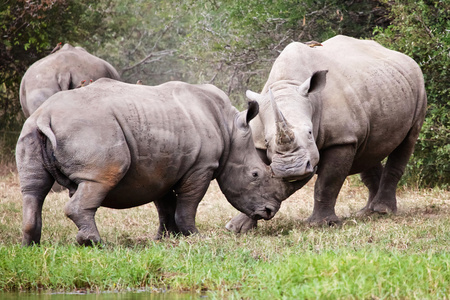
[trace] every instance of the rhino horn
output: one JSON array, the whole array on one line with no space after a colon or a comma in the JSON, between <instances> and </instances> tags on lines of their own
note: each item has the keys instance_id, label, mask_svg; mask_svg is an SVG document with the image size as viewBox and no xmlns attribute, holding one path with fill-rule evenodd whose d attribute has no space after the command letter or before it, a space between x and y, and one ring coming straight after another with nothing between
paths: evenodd
<instances>
[{"instance_id":1,"label":"rhino horn","mask_svg":"<svg viewBox=\"0 0 450 300\"><path fill-rule=\"evenodd\" d=\"M273 94L271 89L269 88L270 99L274 113L275 117L276 129L277 130L276 139L277 144L280 145L289 144L294 141L295 136L293 132L290 128L291 127L289 123L287 122L282 113L279 109L274 98Z\"/></svg>"}]
</instances>

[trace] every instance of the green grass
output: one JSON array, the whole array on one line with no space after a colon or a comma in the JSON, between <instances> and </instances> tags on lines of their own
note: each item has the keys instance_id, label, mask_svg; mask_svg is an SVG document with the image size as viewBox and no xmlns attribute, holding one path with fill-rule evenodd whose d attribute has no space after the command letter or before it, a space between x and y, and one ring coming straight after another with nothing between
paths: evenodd
<instances>
[{"instance_id":1,"label":"green grass","mask_svg":"<svg viewBox=\"0 0 450 300\"><path fill-rule=\"evenodd\" d=\"M100 208L95 219L104 242L101 247L78 247L75 242L76 226L64 216L63 207L68 198L66 192L49 194L44 206L43 219L42 246L21 248L21 199L17 176L12 168L0 173L0 291L55 291L60 292L85 291L89 292L134 290L143 288L151 290L187 291L206 294L209 298L282 299L450 299L450 191L402 189L398 192L399 212L394 216L376 216L360 219L353 216L364 205L367 192L354 178L347 180L338 199L337 212L344 220L340 227L310 227L303 222L312 211L313 181L283 203L281 210L273 220L260 223L258 229L245 235L234 235L224 229L225 222L238 213L226 201L214 182L198 209L197 223L201 236L168 238L158 242L151 240L157 229L157 214L153 204L127 210L115 210Z\"/></svg>"},{"instance_id":2,"label":"green grass","mask_svg":"<svg viewBox=\"0 0 450 300\"><path fill-rule=\"evenodd\" d=\"M50 290L64 290L68 291L81 288L98 290L123 289L130 287L138 287L155 283L155 278L160 276L159 271L162 266L162 254L153 248L141 250L119 248L112 251L105 249L76 247L72 245L66 247L47 245L40 247L23 248L19 246L2 246L0 248L0 255L3 259L0 263L0 285L3 290L11 291L18 290L35 290L39 289Z\"/></svg>"}]
</instances>

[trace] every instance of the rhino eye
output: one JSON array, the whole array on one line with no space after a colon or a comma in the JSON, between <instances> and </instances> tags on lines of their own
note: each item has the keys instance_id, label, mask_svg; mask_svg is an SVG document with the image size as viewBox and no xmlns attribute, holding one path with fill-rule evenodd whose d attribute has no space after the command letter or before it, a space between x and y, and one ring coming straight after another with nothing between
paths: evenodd
<instances>
[{"instance_id":1,"label":"rhino eye","mask_svg":"<svg viewBox=\"0 0 450 300\"><path fill-rule=\"evenodd\" d=\"M259 176L258 172L252 172L252 176L255 178L259 177Z\"/></svg>"}]
</instances>

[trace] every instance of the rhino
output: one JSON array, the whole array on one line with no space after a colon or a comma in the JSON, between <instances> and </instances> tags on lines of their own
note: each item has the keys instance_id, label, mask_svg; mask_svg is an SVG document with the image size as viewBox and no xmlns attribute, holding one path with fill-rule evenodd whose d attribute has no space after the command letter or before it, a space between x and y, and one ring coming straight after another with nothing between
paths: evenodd
<instances>
[{"instance_id":1,"label":"rhino","mask_svg":"<svg viewBox=\"0 0 450 300\"><path fill-rule=\"evenodd\" d=\"M152 202L156 205L159 217L158 239L171 233L187 235L197 233L195 218L197 207L207 190L211 180L216 179L222 192L233 206L253 219L270 219L275 215L282 201L298 189L295 183L289 183L273 177L269 166L260 159L254 146L249 122L258 114L259 104L251 100L246 111L240 112L232 106L226 94L213 85L193 85L181 82L170 82L155 86L128 84L110 79L103 78L84 88L60 92L52 96L26 120L16 146L16 159L23 200L23 245L38 244L41 238L42 206L45 198L55 180L69 190L70 198L63 211L78 227L77 242L83 246L101 242L94 218L99 206L120 209L130 208Z\"/></svg>"},{"instance_id":2,"label":"rhino","mask_svg":"<svg viewBox=\"0 0 450 300\"><path fill-rule=\"evenodd\" d=\"M288 180L298 180L317 172L317 178L314 188L314 206L312 214L306 221L313 224L333 224L341 222L335 212L336 199L346 177L358 173L369 191L368 201L358 214L363 215L374 213L393 213L397 212L396 188L411 155L425 117L427 102L422 71L415 61L402 53L390 50L371 40L360 40L340 35L323 42L321 47L310 48L302 43L294 42L286 46L274 63L265 86L260 94L250 91L246 93L248 98L260 103L261 112L250 124L255 145L269 163L276 177ZM225 225L231 231L244 232L257 226L257 221L240 214ZM381 161L387 157L384 167Z\"/></svg>"},{"instance_id":3,"label":"rhino","mask_svg":"<svg viewBox=\"0 0 450 300\"><path fill-rule=\"evenodd\" d=\"M60 49L49 55L37 61L29 67L22 79L20 87L20 101L23 112L27 119L44 101L57 92L76 88L84 80L96 80L103 77L120 80L120 76L113 66L107 62L89 53L81 47L74 47L69 44L65 44Z\"/></svg>"}]
</instances>

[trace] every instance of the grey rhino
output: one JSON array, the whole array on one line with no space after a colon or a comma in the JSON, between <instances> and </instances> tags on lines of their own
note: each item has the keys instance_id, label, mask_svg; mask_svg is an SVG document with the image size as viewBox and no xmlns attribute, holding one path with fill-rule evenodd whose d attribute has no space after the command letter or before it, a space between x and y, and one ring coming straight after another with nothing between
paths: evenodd
<instances>
[{"instance_id":1,"label":"grey rhino","mask_svg":"<svg viewBox=\"0 0 450 300\"><path fill-rule=\"evenodd\" d=\"M336 199L346 177L352 174L361 173L361 179L369 190L368 203L358 214L397 212L396 188L411 154L425 117L427 102L423 76L419 66L408 56L385 48L374 41L356 39L344 36L336 36L324 42L323 46L314 48L295 42L288 45L275 61L261 95L247 90L248 98L259 101L262 112L250 123L256 148L263 150L275 175L290 180L311 176L317 168L317 179L314 192L314 209L307 222L315 224L339 223L339 219L335 213ZM240 214L225 226L231 231L244 232L256 226L257 222ZM387 157L384 168L381 161Z\"/></svg>"},{"instance_id":2,"label":"grey rhino","mask_svg":"<svg viewBox=\"0 0 450 300\"><path fill-rule=\"evenodd\" d=\"M160 222L157 239L168 233L181 233L185 235L198 232L195 223L196 210L212 179L217 179L221 190L232 205L254 219L271 219L278 210L281 202L299 188L292 184L287 184L281 179L272 178L270 167L259 158L253 143L249 121L258 114L258 102L250 101L248 111L240 112L232 106L226 94L212 85L192 85L180 82L170 82L155 87L123 83L109 79L100 79L87 87L58 93L51 97L25 122L16 147L16 158L23 200L23 246L40 242L42 205L46 196L55 180L69 189L70 200L65 207L65 213L78 227L77 242L81 244L99 243L100 238L94 219L97 208L101 206L120 209L142 205L154 201L157 208Z\"/></svg>"},{"instance_id":3,"label":"grey rhino","mask_svg":"<svg viewBox=\"0 0 450 300\"><path fill-rule=\"evenodd\" d=\"M121 80L118 72L107 62L89 53L84 49L80 47L74 47L69 44L65 44L62 48L51 54L37 61L29 67L22 79L20 87L20 102L26 119L45 101L51 96L57 92L76 88L84 80L96 80L103 77Z\"/></svg>"}]
</instances>

